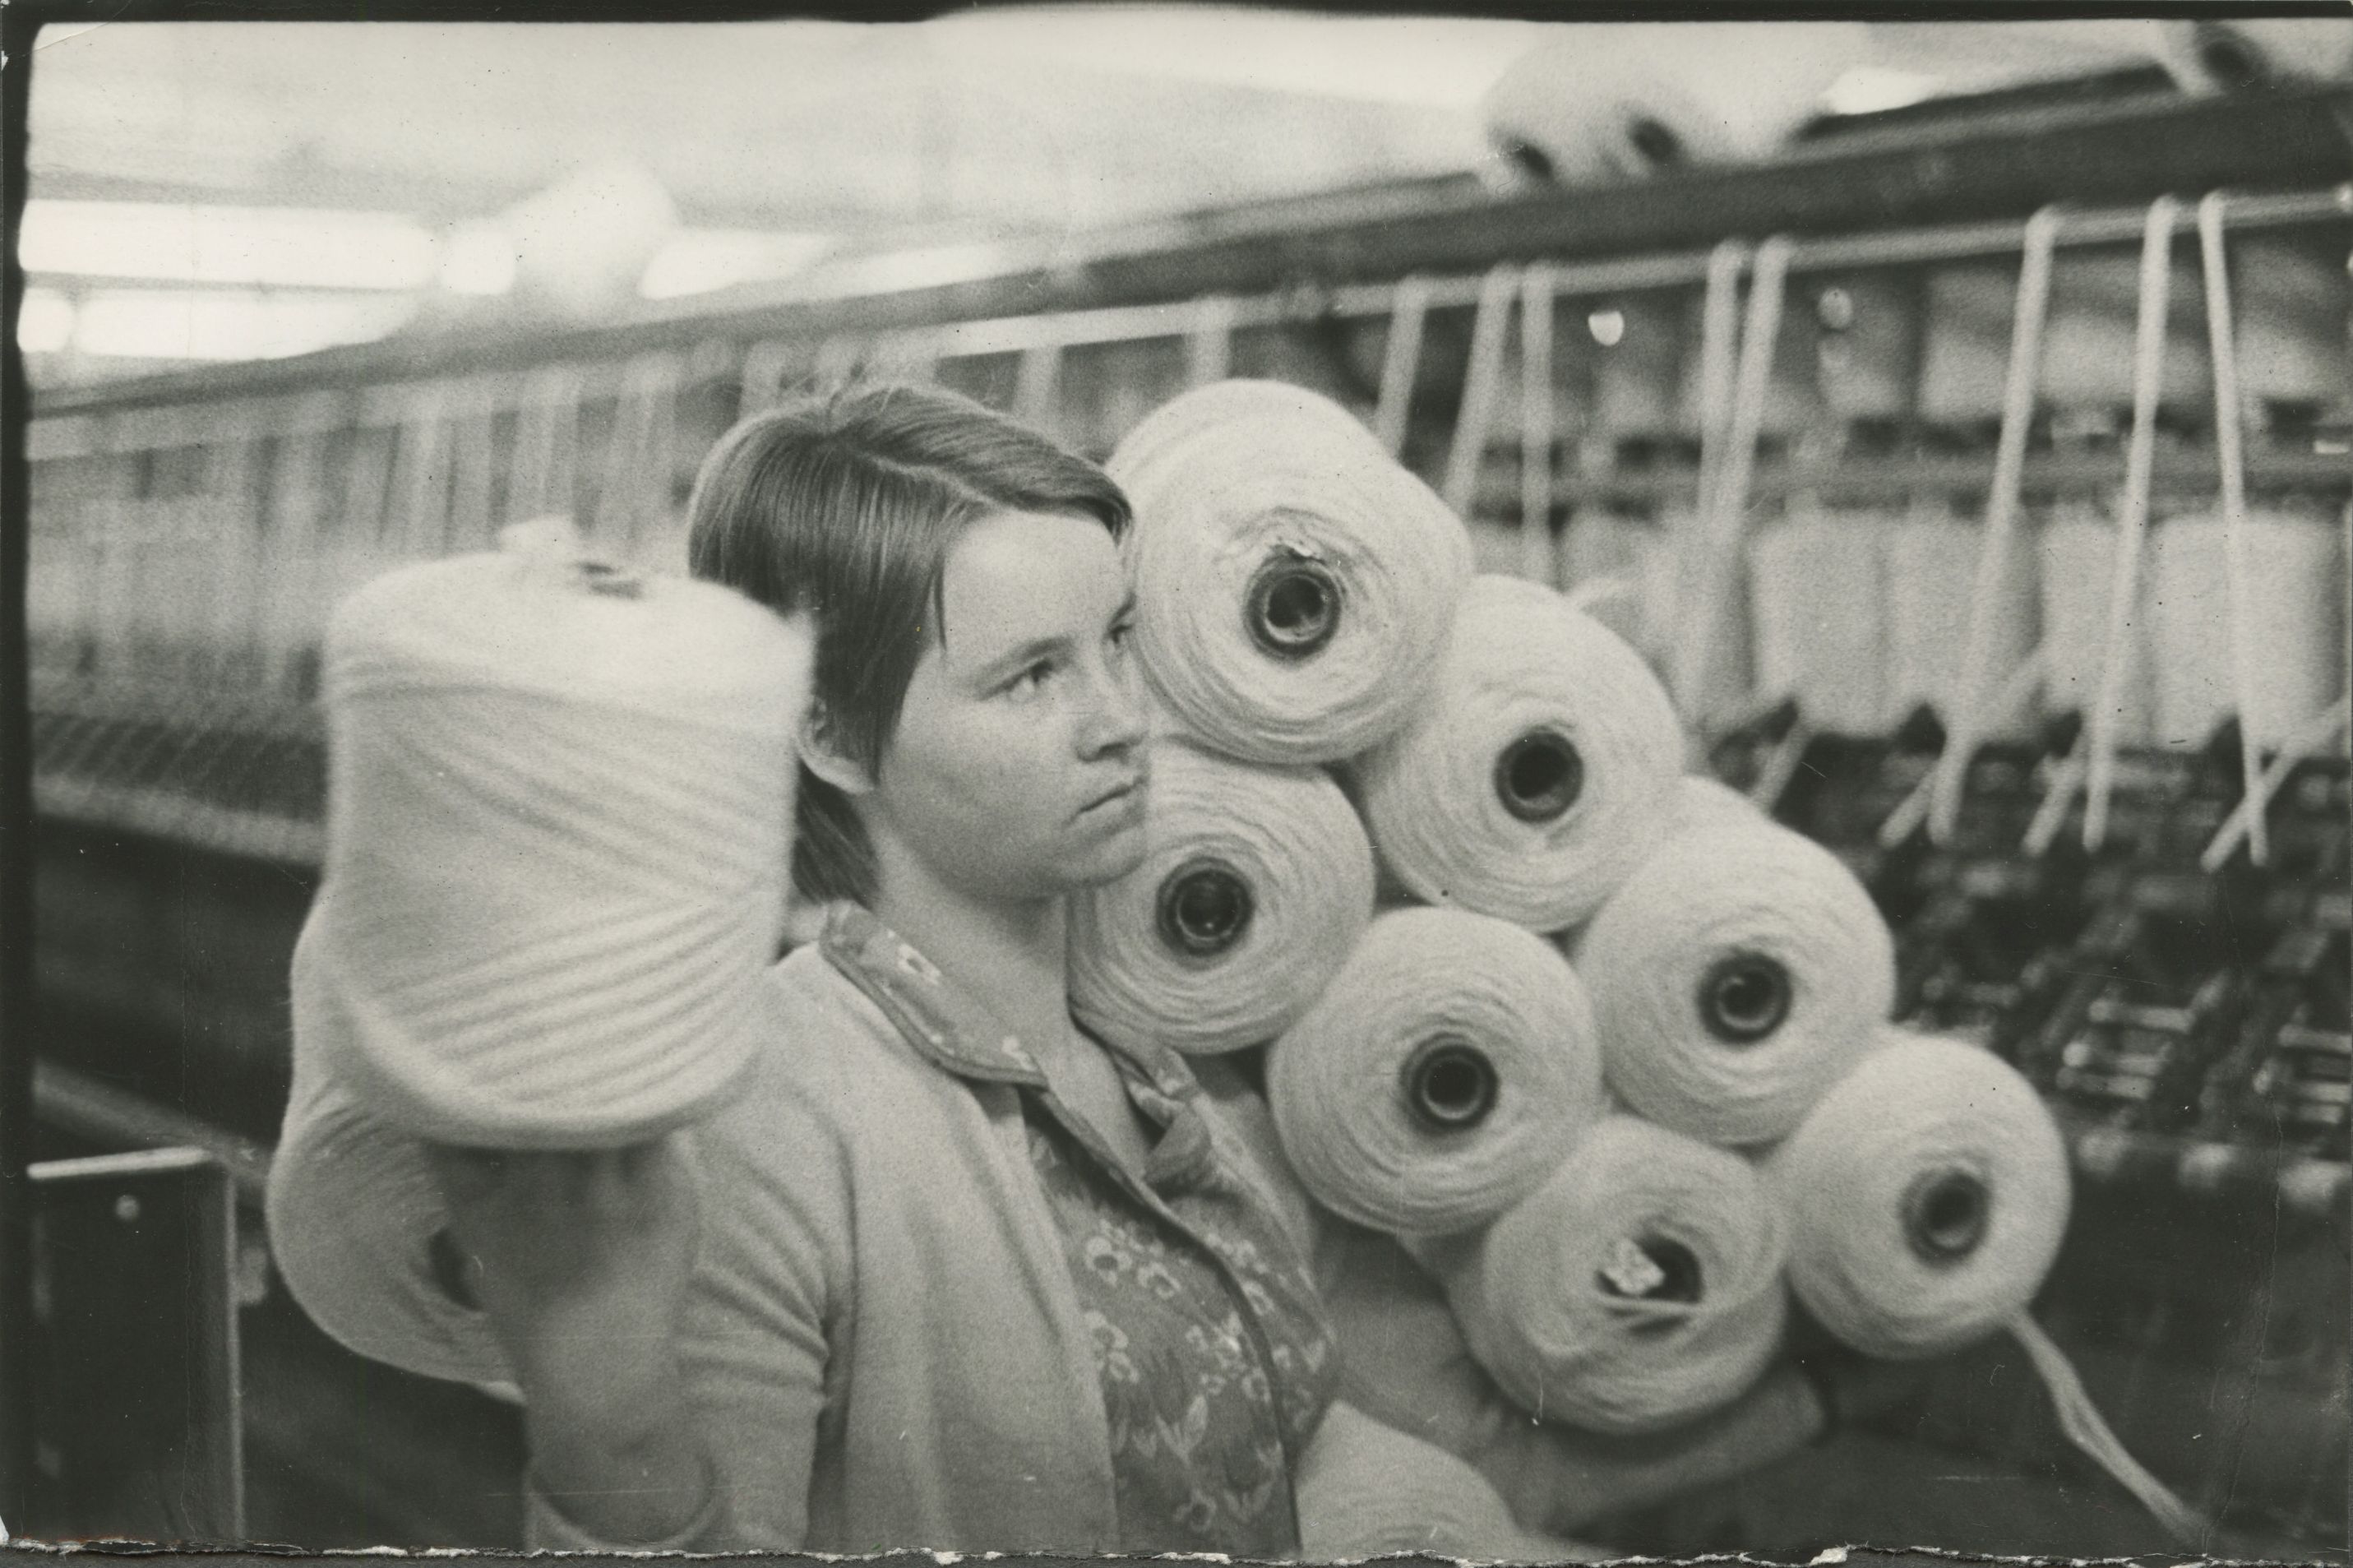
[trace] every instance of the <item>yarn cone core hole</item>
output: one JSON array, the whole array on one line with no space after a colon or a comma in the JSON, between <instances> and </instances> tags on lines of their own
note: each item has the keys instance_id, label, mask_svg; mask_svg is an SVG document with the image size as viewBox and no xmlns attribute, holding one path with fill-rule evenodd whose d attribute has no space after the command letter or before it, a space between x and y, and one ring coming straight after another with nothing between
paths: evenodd
<instances>
[{"instance_id":1,"label":"yarn cone core hole","mask_svg":"<svg viewBox=\"0 0 2353 1568\"><path fill-rule=\"evenodd\" d=\"M1408 1112L1424 1127L1437 1132L1466 1130L1481 1124L1494 1107L1499 1087L1495 1068L1484 1052L1461 1037L1440 1034L1425 1041L1411 1053L1399 1072Z\"/></svg>"},{"instance_id":2,"label":"yarn cone core hole","mask_svg":"<svg viewBox=\"0 0 2353 1568\"><path fill-rule=\"evenodd\" d=\"M1628 142L1650 167L1663 168L1677 166L1686 162L1685 150L1681 137L1669 126L1661 121L1651 116L1638 116L1629 122L1626 132Z\"/></svg>"},{"instance_id":3,"label":"yarn cone core hole","mask_svg":"<svg viewBox=\"0 0 2353 1568\"><path fill-rule=\"evenodd\" d=\"M1213 857L1201 857L1185 863L1161 882L1155 918L1162 941L1173 951L1187 957L1209 959L1223 954L1240 942L1255 914L1255 901L1248 882L1230 864Z\"/></svg>"},{"instance_id":4,"label":"yarn cone core hole","mask_svg":"<svg viewBox=\"0 0 2353 1568\"><path fill-rule=\"evenodd\" d=\"M1791 1003L1791 980L1787 968L1778 959L1760 954L1736 953L1718 959L1704 972L1698 986L1697 1005L1702 1022L1715 1038L1731 1044L1752 1044L1772 1034L1787 1018Z\"/></svg>"},{"instance_id":5,"label":"yarn cone core hole","mask_svg":"<svg viewBox=\"0 0 2353 1568\"><path fill-rule=\"evenodd\" d=\"M1574 807L1582 794L1585 770L1582 757L1571 739L1556 730L1546 728L1525 733L1510 743L1498 757L1494 771L1494 787L1498 799L1511 816L1534 824L1557 820Z\"/></svg>"},{"instance_id":6,"label":"yarn cone core hole","mask_svg":"<svg viewBox=\"0 0 2353 1568\"><path fill-rule=\"evenodd\" d=\"M1247 589L1243 618L1250 636L1261 650L1273 657L1293 661L1310 658L1330 644L1340 628L1343 594L1339 578L1324 563L1288 549L1276 549L1256 570Z\"/></svg>"},{"instance_id":7,"label":"yarn cone core hole","mask_svg":"<svg viewBox=\"0 0 2353 1568\"><path fill-rule=\"evenodd\" d=\"M2274 72L2258 51L2251 49L2241 40L2228 32L2201 30L2196 45L2198 61L2218 82L2233 90L2244 90L2268 85Z\"/></svg>"},{"instance_id":8,"label":"yarn cone core hole","mask_svg":"<svg viewBox=\"0 0 2353 1568\"><path fill-rule=\"evenodd\" d=\"M1653 1302L1696 1305L1704 1298L1703 1268L1696 1255L1686 1245L1670 1238L1649 1234L1620 1238L1609 1262L1596 1272L1597 1282L1608 1296Z\"/></svg>"},{"instance_id":9,"label":"yarn cone core hole","mask_svg":"<svg viewBox=\"0 0 2353 1568\"><path fill-rule=\"evenodd\" d=\"M595 559L582 559L575 564L583 584L591 591L604 596L635 599L642 597L646 588L643 577L612 563Z\"/></svg>"},{"instance_id":10,"label":"yarn cone core hole","mask_svg":"<svg viewBox=\"0 0 2353 1568\"><path fill-rule=\"evenodd\" d=\"M1919 1258L1933 1265L1955 1264L1971 1255L1985 1239L1990 1218L1991 1194L1984 1180L1970 1171L1947 1169L1924 1172L1908 1188L1901 1206L1906 1243Z\"/></svg>"}]
</instances>

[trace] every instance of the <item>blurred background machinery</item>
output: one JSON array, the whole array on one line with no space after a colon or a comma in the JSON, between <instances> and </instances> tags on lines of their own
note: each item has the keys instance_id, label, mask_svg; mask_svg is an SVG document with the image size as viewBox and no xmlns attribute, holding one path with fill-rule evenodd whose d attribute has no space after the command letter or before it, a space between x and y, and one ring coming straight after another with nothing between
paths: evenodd
<instances>
[{"instance_id":1,"label":"blurred background machinery","mask_svg":"<svg viewBox=\"0 0 2353 1568\"><path fill-rule=\"evenodd\" d=\"M1669 672L1717 772L1850 860L1899 933L1904 1016L1985 1039L2044 1088L2071 1129L2080 1210L2041 1314L2135 1450L2224 1527L2218 1553L2343 1559L2348 1487L2349 914L2344 539L2352 477L2353 23L1932 25L1667 28L1437 24L1153 10L1045 21L1017 10L907 31L818 28L666 42L698 110L663 140L623 146L653 33L517 28L494 59L406 28L375 35L438 100L446 135L403 134L417 105L382 84L328 115L349 30L143 28L64 42L38 82L25 341L38 397L30 440L42 1157L194 1147L231 1189L247 1533L308 1545L513 1543L520 1430L500 1397L365 1364L321 1338L271 1280L257 1209L290 1069L285 969L317 875L325 761L315 705L319 630L340 594L396 562L485 546L505 522L568 513L609 553L676 570L694 468L732 421L797 389L865 375L936 379L1102 453L1171 394L1225 375L1298 380L1346 402L1472 522L1483 565L1576 591ZM1799 1461L1605 1531L1625 1550L1791 1552L1849 1539L2100 1556L2165 1545L2067 1452L2023 1367L1991 1351L1937 1368L1920 1394ZM140 96L168 78L217 135L166 137ZM2116 539L2146 535L2147 603L2118 585ZM468 91L466 71L505 72L524 115ZM2142 669L2109 693L2119 606ZM1048 123L1020 85L1050 77L1069 118ZM2249 556L2191 548L2219 525Z\"/></svg>"}]
</instances>

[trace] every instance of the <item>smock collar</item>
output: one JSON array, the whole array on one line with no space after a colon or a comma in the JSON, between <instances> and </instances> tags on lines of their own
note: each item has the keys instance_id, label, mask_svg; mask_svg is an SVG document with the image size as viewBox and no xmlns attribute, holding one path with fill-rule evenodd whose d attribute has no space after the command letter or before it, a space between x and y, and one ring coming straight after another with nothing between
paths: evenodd
<instances>
[{"instance_id":1,"label":"smock collar","mask_svg":"<svg viewBox=\"0 0 2353 1568\"><path fill-rule=\"evenodd\" d=\"M959 1077L1048 1088L1048 1079L1029 1049L988 1009L864 907L844 901L830 906L819 946L828 959L890 1018L912 1048L930 1063ZM1171 1100L1188 1101L1200 1092L1198 1082L1178 1054L1164 1045L1134 1050L1105 1041L1104 1046L1138 1105L1166 1123Z\"/></svg>"}]
</instances>

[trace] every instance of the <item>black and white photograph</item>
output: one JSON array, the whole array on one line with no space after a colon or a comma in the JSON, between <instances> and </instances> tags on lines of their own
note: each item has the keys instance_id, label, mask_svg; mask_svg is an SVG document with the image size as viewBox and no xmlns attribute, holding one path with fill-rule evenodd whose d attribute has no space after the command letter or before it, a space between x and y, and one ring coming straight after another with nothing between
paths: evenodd
<instances>
[{"instance_id":1,"label":"black and white photograph","mask_svg":"<svg viewBox=\"0 0 2353 1568\"><path fill-rule=\"evenodd\" d=\"M24 5L10 15L0 604L0 1556L177 1549L1183 1557L1246 1562L1922 1563L1976 1557L2353 1565L2353 9L2336 4L1588 8L1001 3L791 11Z\"/></svg>"}]
</instances>

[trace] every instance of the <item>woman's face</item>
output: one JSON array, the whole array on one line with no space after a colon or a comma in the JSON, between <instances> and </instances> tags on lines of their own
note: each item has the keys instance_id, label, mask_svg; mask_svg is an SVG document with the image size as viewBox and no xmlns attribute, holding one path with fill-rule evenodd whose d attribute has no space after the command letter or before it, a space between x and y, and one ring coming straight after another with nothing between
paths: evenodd
<instances>
[{"instance_id":1,"label":"woman's face","mask_svg":"<svg viewBox=\"0 0 2353 1568\"><path fill-rule=\"evenodd\" d=\"M1042 898L1115 878L1142 859L1147 727L1128 641L1134 607L1113 537L1097 519L1062 514L1004 513L971 524L949 550L940 595L944 623L913 672L895 732L884 751L864 805L871 830L894 838L944 884L977 897Z\"/></svg>"}]
</instances>

